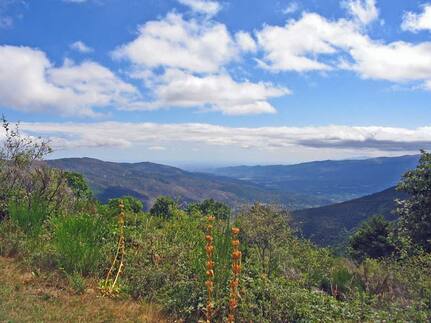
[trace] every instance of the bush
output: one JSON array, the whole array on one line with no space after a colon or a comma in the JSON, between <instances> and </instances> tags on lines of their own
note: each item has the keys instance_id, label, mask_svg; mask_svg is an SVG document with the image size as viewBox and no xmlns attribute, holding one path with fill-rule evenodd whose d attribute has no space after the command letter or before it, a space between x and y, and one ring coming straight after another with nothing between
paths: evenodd
<instances>
[{"instance_id":1,"label":"bush","mask_svg":"<svg viewBox=\"0 0 431 323\"><path fill-rule=\"evenodd\" d=\"M30 197L19 202L15 200L10 201L9 205L8 210L9 215L12 221L19 226L22 231L27 234L34 234L36 235L40 233L44 224L48 217L48 215L46 203L39 199Z\"/></svg>"},{"instance_id":2,"label":"bush","mask_svg":"<svg viewBox=\"0 0 431 323\"><path fill-rule=\"evenodd\" d=\"M153 216L159 217L167 219L174 217L175 214L178 209L178 205L177 204L172 198L166 196L162 196L158 198L157 199L153 206L150 210L150 214Z\"/></svg>"},{"instance_id":3,"label":"bush","mask_svg":"<svg viewBox=\"0 0 431 323\"><path fill-rule=\"evenodd\" d=\"M360 227L351 237L349 243L349 252L351 257L360 262L367 258L372 258L376 259L390 256L395 251L395 247L390 239L391 227L390 222L386 221L383 216L377 216L369 219L363 223Z\"/></svg>"},{"instance_id":4,"label":"bush","mask_svg":"<svg viewBox=\"0 0 431 323\"><path fill-rule=\"evenodd\" d=\"M114 210L118 211L120 201L122 201L124 206L124 210L127 212L136 213L142 212L144 206L142 201L134 197L130 196L123 196L125 197L110 199L108 202L109 207Z\"/></svg>"},{"instance_id":5,"label":"bush","mask_svg":"<svg viewBox=\"0 0 431 323\"><path fill-rule=\"evenodd\" d=\"M81 214L73 216L57 217L53 222L54 227L53 238L53 244L55 249L59 264L66 272L70 274L76 272L82 275L96 274L101 272L101 265L105 264L106 256L105 252L107 248L106 242L107 230L106 224L96 217L85 214Z\"/></svg>"}]
</instances>

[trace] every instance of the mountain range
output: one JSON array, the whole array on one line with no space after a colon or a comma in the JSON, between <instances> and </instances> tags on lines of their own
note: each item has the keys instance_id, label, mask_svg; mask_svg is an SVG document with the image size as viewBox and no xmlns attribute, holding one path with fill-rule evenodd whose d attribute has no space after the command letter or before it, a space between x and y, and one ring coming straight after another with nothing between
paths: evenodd
<instances>
[{"instance_id":1,"label":"mountain range","mask_svg":"<svg viewBox=\"0 0 431 323\"><path fill-rule=\"evenodd\" d=\"M293 165L255 166L241 166L215 169L210 173L190 172L174 167L147 162L135 163L122 163L108 162L90 158L69 158L46 161L50 166L83 174L89 183L97 199L105 203L112 198L130 195L142 200L147 211L158 196L165 195L175 198L180 204L212 198L225 203L235 209L256 202L280 204L292 211L293 221L302 236L322 246L334 246L344 242L346 238L366 219L374 215L383 215L389 220L395 219L393 212L396 198L402 199L406 196L396 191L394 186L406 171L416 166L419 156L403 156L355 160L311 162Z\"/></svg>"},{"instance_id":2,"label":"mountain range","mask_svg":"<svg viewBox=\"0 0 431 323\"><path fill-rule=\"evenodd\" d=\"M294 192L328 199L335 203L345 201L381 191L397 184L402 176L407 170L415 168L419 158L418 154L398 157L384 157L359 160L331 160L310 162L292 165L248 166L239 166L214 169L212 173L223 176L239 179L261 185L263 187L285 192Z\"/></svg>"},{"instance_id":3,"label":"mountain range","mask_svg":"<svg viewBox=\"0 0 431 323\"><path fill-rule=\"evenodd\" d=\"M90 158L67 158L47 161L49 166L61 169L81 173L87 180L95 195L100 201L105 202L111 198L127 195L137 197L143 201L146 209L150 208L157 197L161 195L170 196L183 203L211 198L225 203L234 208L238 208L245 204L249 204L258 201L266 203L273 203L280 204L290 209L298 209L315 206L328 205L330 201L322 198L300 193L277 191L254 183L211 174L188 172L174 167L147 162L137 163L123 163L107 162Z\"/></svg>"}]
</instances>

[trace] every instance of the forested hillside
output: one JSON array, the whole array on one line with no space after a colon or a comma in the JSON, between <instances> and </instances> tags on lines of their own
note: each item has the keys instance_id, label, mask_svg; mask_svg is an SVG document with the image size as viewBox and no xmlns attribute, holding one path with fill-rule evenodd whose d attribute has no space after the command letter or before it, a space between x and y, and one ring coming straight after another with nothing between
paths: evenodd
<instances>
[{"instance_id":1,"label":"forested hillside","mask_svg":"<svg viewBox=\"0 0 431 323\"><path fill-rule=\"evenodd\" d=\"M87 179L95 195L100 201L105 202L112 198L128 195L133 196L143 201L145 209L149 209L159 195L170 196L182 203L202 200L211 198L225 203L234 208L257 201L280 204L290 209L296 209L329 204L327 199L294 192L281 192L258 185L253 183L225 177L208 174L187 172L177 168L148 162L136 163L123 163L105 162L100 160L88 158L70 158L47 161L48 165L61 169L80 173Z\"/></svg>"},{"instance_id":2,"label":"forested hillside","mask_svg":"<svg viewBox=\"0 0 431 323\"><path fill-rule=\"evenodd\" d=\"M324 246L334 246L344 242L361 223L372 216L381 215L388 220L395 220L397 216L393 213L396 206L395 200L407 198L407 194L395 191L395 186L378 193L336 204L315 208L294 211L293 216L295 224L303 237L310 239L316 244Z\"/></svg>"},{"instance_id":3,"label":"forested hillside","mask_svg":"<svg viewBox=\"0 0 431 323\"><path fill-rule=\"evenodd\" d=\"M407 170L416 167L419 156L386 157L358 160L320 161L291 165L255 166L243 166L222 168L214 170L216 174L249 181L273 189L289 192L294 192L316 196L338 202L344 201L384 190L396 184Z\"/></svg>"}]
</instances>

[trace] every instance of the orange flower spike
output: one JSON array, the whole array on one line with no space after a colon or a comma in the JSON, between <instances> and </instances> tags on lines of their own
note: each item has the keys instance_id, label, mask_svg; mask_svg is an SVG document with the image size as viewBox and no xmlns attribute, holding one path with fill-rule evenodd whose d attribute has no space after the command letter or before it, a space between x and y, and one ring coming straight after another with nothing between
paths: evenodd
<instances>
[{"instance_id":1,"label":"orange flower spike","mask_svg":"<svg viewBox=\"0 0 431 323\"><path fill-rule=\"evenodd\" d=\"M231 242L233 247L236 248L238 248L240 244L240 241L238 240L232 240L232 242Z\"/></svg>"},{"instance_id":2,"label":"orange flower spike","mask_svg":"<svg viewBox=\"0 0 431 323\"><path fill-rule=\"evenodd\" d=\"M208 255L212 255L214 250L214 246L212 245L206 245L205 248Z\"/></svg>"},{"instance_id":3,"label":"orange flower spike","mask_svg":"<svg viewBox=\"0 0 431 323\"><path fill-rule=\"evenodd\" d=\"M241 258L241 251L237 250L235 251L233 251L232 254L232 259L237 260Z\"/></svg>"},{"instance_id":4,"label":"orange flower spike","mask_svg":"<svg viewBox=\"0 0 431 323\"><path fill-rule=\"evenodd\" d=\"M213 241L213 237L210 235L206 235L206 237L205 238L208 243L211 243Z\"/></svg>"},{"instance_id":5,"label":"orange flower spike","mask_svg":"<svg viewBox=\"0 0 431 323\"><path fill-rule=\"evenodd\" d=\"M207 219L210 223L211 222L215 221L215 217L211 215L210 216L209 215Z\"/></svg>"},{"instance_id":6,"label":"orange flower spike","mask_svg":"<svg viewBox=\"0 0 431 323\"><path fill-rule=\"evenodd\" d=\"M238 275L241 271L241 266L238 264L234 264L233 266L232 264L232 269L233 273Z\"/></svg>"},{"instance_id":7,"label":"orange flower spike","mask_svg":"<svg viewBox=\"0 0 431 323\"><path fill-rule=\"evenodd\" d=\"M237 288L239 285L239 280L237 279L233 279L235 280L232 280L230 284L231 288Z\"/></svg>"},{"instance_id":8,"label":"orange flower spike","mask_svg":"<svg viewBox=\"0 0 431 323\"><path fill-rule=\"evenodd\" d=\"M236 299L235 298L231 298L233 299L230 299L229 304L230 309L233 310L237 308L238 304Z\"/></svg>"},{"instance_id":9,"label":"orange flower spike","mask_svg":"<svg viewBox=\"0 0 431 323\"><path fill-rule=\"evenodd\" d=\"M206 275L207 273L207 276L212 278L213 276L214 278L214 271L212 270L207 270Z\"/></svg>"},{"instance_id":10,"label":"orange flower spike","mask_svg":"<svg viewBox=\"0 0 431 323\"><path fill-rule=\"evenodd\" d=\"M207 269L209 270L213 270L214 268L214 262L212 261L207 261Z\"/></svg>"},{"instance_id":11,"label":"orange flower spike","mask_svg":"<svg viewBox=\"0 0 431 323\"><path fill-rule=\"evenodd\" d=\"M238 235L240 231L240 229L236 227L234 227L230 230L232 230L232 234L234 235Z\"/></svg>"}]
</instances>

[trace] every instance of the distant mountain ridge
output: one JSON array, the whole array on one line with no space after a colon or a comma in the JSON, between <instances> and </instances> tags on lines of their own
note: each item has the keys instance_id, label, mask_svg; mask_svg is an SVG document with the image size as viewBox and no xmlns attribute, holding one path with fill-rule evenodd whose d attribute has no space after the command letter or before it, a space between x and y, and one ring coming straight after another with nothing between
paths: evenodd
<instances>
[{"instance_id":1,"label":"distant mountain ridge","mask_svg":"<svg viewBox=\"0 0 431 323\"><path fill-rule=\"evenodd\" d=\"M395 200L408 198L406 194L401 192L396 191L395 186L380 192L344 202L321 207L299 210L293 212L293 216L295 225L303 236L322 246L334 246L344 241L362 222L375 215L382 215L388 220L395 220L396 216L393 212L396 206Z\"/></svg>"},{"instance_id":2,"label":"distant mountain ridge","mask_svg":"<svg viewBox=\"0 0 431 323\"><path fill-rule=\"evenodd\" d=\"M293 192L316 196L336 202L340 202L381 191L397 184L403 174L408 170L415 168L419 159L419 155L410 155L397 157L384 157L359 160L333 160L310 162L292 165L248 166L240 166L219 168L212 171L213 174L244 180L278 191Z\"/></svg>"},{"instance_id":3,"label":"distant mountain ridge","mask_svg":"<svg viewBox=\"0 0 431 323\"><path fill-rule=\"evenodd\" d=\"M211 198L221 201L235 208L240 206L258 201L268 203L282 204L291 209L296 209L330 204L329 200L292 192L280 192L249 182L212 174L197 173L189 172L174 167L147 162L135 163L123 163L107 162L90 158L64 158L66 159L47 160L49 166L83 174L88 181L97 198L103 202L111 198L127 195L135 196L143 201L147 209L151 206L155 199L161 195L167 195L178 199L182 202L196 201Z\"/></svg>"}]
</instances>

